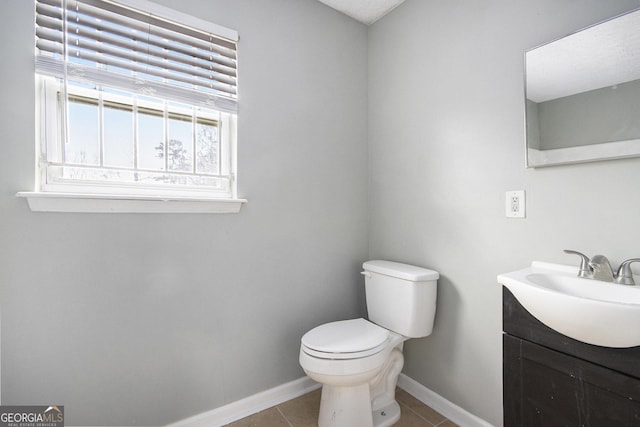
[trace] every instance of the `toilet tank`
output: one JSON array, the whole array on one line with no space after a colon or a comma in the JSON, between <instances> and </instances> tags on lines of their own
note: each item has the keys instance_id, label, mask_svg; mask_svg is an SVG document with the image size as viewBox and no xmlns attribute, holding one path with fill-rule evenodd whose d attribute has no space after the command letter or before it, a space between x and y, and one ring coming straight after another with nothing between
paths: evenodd
<instances>
[{"instance_id":1,"label":"toilet tank","mask_svg":"<svg viewBox=\"0 0 640 427\"><path fill-rule=\"evenodd\" d=\"M374 260L363 263L365 282L366 301L369 321L406 337L413 338L428 336L432 332L436 308L437 282L440 274L433 270L395 262L379 260Z\"/></svg>"}]
</instances>

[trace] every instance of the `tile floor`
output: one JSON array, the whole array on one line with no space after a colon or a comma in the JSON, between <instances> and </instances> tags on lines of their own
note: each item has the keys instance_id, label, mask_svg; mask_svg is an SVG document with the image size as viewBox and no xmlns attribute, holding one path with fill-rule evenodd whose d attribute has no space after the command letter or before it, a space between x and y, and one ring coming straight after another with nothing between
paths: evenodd
<instances>
[{"instance_id":1,"label":"tile floor","mask_svg":"<svg viewBox=\"0 0 640 427\"><path fill-rule=\"evenodd\" d=\"M227 425L227 427L251 427L255 426L262 427L316 427L320 401L320 389L265 410ZM393 427L456 427L457 425L421 402L403 390L398 388L396 392L396 398L401 408L401 418Z\"/></svg>"}]
</instances>

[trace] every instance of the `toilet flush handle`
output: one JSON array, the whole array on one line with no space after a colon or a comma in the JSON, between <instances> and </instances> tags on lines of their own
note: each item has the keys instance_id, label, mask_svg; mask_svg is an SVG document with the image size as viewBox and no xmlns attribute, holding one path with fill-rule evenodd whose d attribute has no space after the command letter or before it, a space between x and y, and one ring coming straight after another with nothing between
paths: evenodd
<instances>
[{"instance_id":1,"label":"toilet flush handle","mask_svg":"<svg viewBox=\"0 0 640 427\"><path fill-rule=\"evenodd\" d=\"M370 278L371 277L371 273L367 271L362 271L361 274L367 278Z\"/></svg>"}]
</instances>

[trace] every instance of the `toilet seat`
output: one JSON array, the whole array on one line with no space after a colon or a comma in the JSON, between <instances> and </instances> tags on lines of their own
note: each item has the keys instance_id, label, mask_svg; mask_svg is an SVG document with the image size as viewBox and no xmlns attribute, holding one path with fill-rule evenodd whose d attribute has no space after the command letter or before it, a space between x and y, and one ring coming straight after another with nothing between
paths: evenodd
<instances>
[{"instance_id":1,"label":"toilet seat","mask_svg":"<svg viewBox=\"0 0 640 427\"><path fill-rule=\"evenodd\" d=\"M301 349L308 355L322 359L339 360L364 358L380 352L389 345L389 331L362 318L354 319L328 323L312 329L303 336L301 342Z\"/></svg>"}]
</instances>

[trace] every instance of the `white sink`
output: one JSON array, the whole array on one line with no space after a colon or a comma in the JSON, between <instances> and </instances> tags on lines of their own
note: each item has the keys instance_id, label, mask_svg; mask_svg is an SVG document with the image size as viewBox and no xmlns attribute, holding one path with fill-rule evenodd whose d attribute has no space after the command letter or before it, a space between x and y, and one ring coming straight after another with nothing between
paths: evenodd
<instances>
[{"instance_id":1,"label":"white sink","mask_svg":"<svg viewBox=\"0 0 640 427\"><path fill-rule=\"evenodd\" d=\"M569 337L587 343L606 347L625 348L640 345L640 286L628 286L577 277L578 268L574 267L533 261L529 268L499 275L498 282L508 288L524 308L545 325Z\"/></svg>"}]
</instances>

